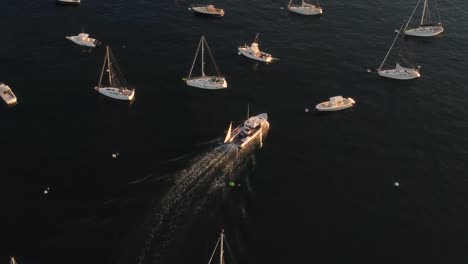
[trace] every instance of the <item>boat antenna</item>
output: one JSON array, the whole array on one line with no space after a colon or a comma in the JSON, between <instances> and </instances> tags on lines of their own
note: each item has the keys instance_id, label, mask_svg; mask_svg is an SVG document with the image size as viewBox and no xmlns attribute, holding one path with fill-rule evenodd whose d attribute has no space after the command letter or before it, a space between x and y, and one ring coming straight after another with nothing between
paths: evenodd
<instances>
[{"instance_id":1,"label":"boat antenna","mask_svg":"<svg viewBox=\"0 0 468 264\"><path fill-rule=\"evenodd\" d=\"M205 75L204 68L204 47L205 39L203 35L202 34L201 40L202 44L201 42L201 69L202 77L206 76Z\"/></svg>"},{"instance_id":2,"label":"boat antenna","mask_svg":"<svg viewBox=\"0 0 468 264\"><path fill-rule=\"evenodd\" d=\"M259 33L257 33L255 37L254 42L255 43L259 44Z\"/></svg>"},{"instance_id":3,"label":"boat antenna","mask_svg":"<svg viewBox=\"0 0 468 264\"><path fill-rule=\"evenodd\" d=\"M249 107L250 109L249 105L250 106L248 103L247 112L247 118L248 120L250 116L249 112Z\"/></svg>"},{"instance_id":4,"label":"boat antenna","mask_svg":"<svg viewBox=\"0 0 468 264\"><path fill-rule=\"evenodd\" d=\"M84 28L82 24L81 28L82 26L82 33L84 33Z\"/></svg>"}]
</instances>

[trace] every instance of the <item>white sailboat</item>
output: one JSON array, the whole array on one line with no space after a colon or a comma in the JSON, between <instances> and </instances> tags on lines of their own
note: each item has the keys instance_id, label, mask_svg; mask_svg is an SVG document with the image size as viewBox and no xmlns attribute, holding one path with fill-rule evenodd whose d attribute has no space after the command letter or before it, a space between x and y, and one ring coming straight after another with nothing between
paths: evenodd
<instances>
[{"instance_id":1,"label":"white sailboat","mask_svg":"<svg viewBox=\"0 0 468 264\"><path fill-rule=\"evenodd\" d=\"M402 24L396 36L385 57L377 71L380 76L395 79L404 80L408 80L418 78L421 76L419 72L419 67L404 67L400 64L407 61L403 54L400 54L399 61L396 62L395 68L390 68L384 67L385 64L391 51L399 37L402 30L404 24Z\"/></svg>"},{"instance_id":2,"label":"white sailboat","mask_svg":"<svg viewBox=\"0 0 468 264\"><path fill-rule=\"evenodd\" d=\"M98 85L95 88L98 92L109 97L120 100L125 100L130 101L134 98L135 94L135 89L129 89L125 79L123 75L118 66L117 62L110 49L108 45L106 48L106 53ZM103 77L105 69L108 74L108 84L106 85L103 84Z\"/></svg>"},{"instance_id":3,"label":"white sailboat","mask_svg":"<svg viewBox=\"0 0 468 264\"><path fill-rule=\"evenodd\" d=\"M288 5L288 9L289 11L303 15L319 15L323 14L323 10L322 9L319 5L318 0L316 4L316 5L305 2L305 0L302 0L300 5L296 4L292 4L292 0L290 0L290 1Z\"/></svg>"},{"instance_id":4,"label":"white sailboat","mask_svg":"<svg viewBox=\"0 0 468 264\"><path fill-rule=\"evenodd\" d=\"M228 84L224 77L221 76L218 69L213 56L207 43L204 36L202 36L198 45L197 49L188 77L183 79L187 85L199 88L206 89L210 89L210 90L227 88ZM205 75L205 45L209 54L215 69L218 75ZM201 76L192 77L193 70L198 56L198 55L201 50Z\"/></svg>"},{"instance_id":5,"label":"white sailboat","mask_svg":"<svg viewBox=\"0 0 468 264\"><path fill-rule=\"evenodd\" d=\"M239 52L239 54L241 54L249 58L260 61L268 63L272 61L274 59L271 54L266 53L259 50L259 41L258 39L259 35L258 32L253 42L249 47L246 43L238 48Z\"/></svg>"},{"instance_id":6,"label":"white sailboat","mask_svg":"<svg viewBox=\"0 0 468 264\"><path fill-rule=\"evenodd\" d=\"M7 105L13 105L17 103L17 99L15 95L9 86L5 84L0 82L0 97L4 100Z\"/></svg>"},{"instance_id":7,"label":"white sailboat","mask_svg":"<svg viewBox=\"0 0 468 264\"><path fill-rule=\"evenodd\" d=\"M232 144L240 148L244 148L254 139L258 136L262 134L263 129L267 126L269 126L267 113L263 113L255 116L249 117L249 109L247 112L247 120L233 130L232 129L232 121L230 125L224 141L225 144Z\"/></svg>"},{"instance_id":8,"label":"white sailboat","mask_svg":"<svg viewBox=\"0 0 468 264\"><path fill-rule=\"evenodd\" d=\"M345 98L341 96L333 96L335 97L331 97L329 101L323 102L316 105L316 109L319 111L336 111L341 110L352 107L356 102L351 97Z\"/></svg>"},{"instance_id":9,"label":"white sailboat","mask_svg":"<svg viewBox=\"0 0 468 264\"><path fill-rule=\"evenodd\" d=\"M431 10L429 7L429 0L422 0L424 1L423 5L421 19L418 27L412 28L408 28L412 18L416 11L421 0L418 1L405 27L404 32L406 35L420 37L432 37L442 33L444 30L440 20L440 16L437 7L436 0L434 0L434 8L437 14L431 14ZM437 16L437 21L432 17L435 15Z\"/></svg>"}]
</instances>

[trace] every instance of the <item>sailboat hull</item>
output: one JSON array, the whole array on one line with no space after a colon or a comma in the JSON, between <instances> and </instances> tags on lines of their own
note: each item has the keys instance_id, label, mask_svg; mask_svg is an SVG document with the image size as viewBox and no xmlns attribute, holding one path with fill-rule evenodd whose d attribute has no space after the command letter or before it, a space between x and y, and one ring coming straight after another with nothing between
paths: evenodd
<instances>
[{"instance_id":1,"label":"sailboat hull","mask_svg":"<svg viewBox=\"0 0 468 264\"><path fill-rule=\"evenodd\" d=\"M288 10L295 13L303 15L319 15L323 14L322 8L313 6L288 6Z\"/></svg>"},{"instance_id":2,"label":"sailboat hull","mask_svg":"<svg viewBox=\"0 0 468 264\"><path fill-rule=\"evenodd\" d=\"M420 73L416 70L412 69L390 69L388 70L380 70L379 69L378 74L383 77L401 80L408 80L418 78L420 77Z\"/></svg>"},{"instance_id":3,"label":"sailboat hull","mask_svg":"<svg viewBox=\"0 0 468 264\"><path fill-rule=\"evenodd\" d=\"M129 101L133 100L133 99L135 95L135 91L133 88L132 90L124 88L104 87L96 87L95 89L100 93L111 98L119 100Z\"/></svg>"},{"instance_id":4,"label":"sailboat hull","mask_svg":"<svg viewBox=\"0 0 468 264\"><path fill-rule=\"evenodd\" d=\"M441 34L444 30L442 26L420 26L420 27L412 29L408 29L404 31L405 34L410 36L421 37L432 37Z\"/></svg>"},{"instance_id":5,"label":"sailboat hull","mask_svg":"<svg viewBox=\"0 0 468 264\"><path fill-rule=\"evenodd\" d=\"M224 77L210 76L203 76L205 77L191 78L186 80L186 84L190 86L199 88L212 90L221 89L227 88L227 82Z\"/></svg>"}]
</instances>

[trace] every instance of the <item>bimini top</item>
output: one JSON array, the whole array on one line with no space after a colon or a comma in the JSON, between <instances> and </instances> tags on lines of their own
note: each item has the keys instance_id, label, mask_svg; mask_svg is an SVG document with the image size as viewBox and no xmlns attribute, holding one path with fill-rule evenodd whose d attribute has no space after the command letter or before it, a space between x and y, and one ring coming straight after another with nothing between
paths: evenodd
<instances>
[{"instance_id":1,"label":"bimini top","mask_svg":"<svg viewBox=\"0 0 468 264\"><path fill-rule=\"evenodd\" d=\"M267 116L266 114L263 114L249 118L245 123L245 126L247 126L251 128L255 128L262 124L263 122L267 120Z\"/></svg>"}]
</instances>

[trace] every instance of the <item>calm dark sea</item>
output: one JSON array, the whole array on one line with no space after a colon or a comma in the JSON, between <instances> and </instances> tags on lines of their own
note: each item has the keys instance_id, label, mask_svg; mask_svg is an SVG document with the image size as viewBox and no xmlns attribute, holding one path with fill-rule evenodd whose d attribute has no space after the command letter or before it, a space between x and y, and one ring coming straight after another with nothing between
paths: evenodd
<instances>
[{"instance_id":1,"label":"calm dark sea","mask_svg":"<svg viewBox=\"0 0 468 264\"><path fill-rule=\"evenodd\" d=\"M228 241L238 263L466 263L468 259L468 103L468 52L468 8L464 0L440 0L438 4L445 29L443 36L431 39L406 39L421 67L422 79L404 82L383 79L365 71L365 67L378 67L394 37L394 31L412 11L415 1L324 1L323 17L305 17L287 13L285 0L215 1L227 11L223 19L209 19L192 15L187 9L192 1L106 0L83 0L80 7L57 7L53 0L33 1L20 0L0 2L0 81L10 84L20 103L11 109L0 103L1 212L0 259L5 264L13 254L20 264L91 263L143 264L164 263L207 263L221 227L225 228ZM64 37L80 32L82 27L92 36L111 46L127 79L136 86L136 100L131 104L117 102L99 95L92 89L97 83L105 50L103 46L89 51L73 44ZM181 79L189 72L197 43L204 33L221 71L229 81L229 88L222 91L208 91L187 87ZM271 127L263 142L240 154L233 148L220 146L229 121L244 119L248 102L252 113L268 112ZM353 109L328 115L304 113L304 109L335 95L352 96L358 103ZM237 46L251 41L258 31L262 50L281 59L271 65L259 64L237 55ZM236 187L228 187L228 181L235 181ZM51 190L47 196L42 193L48 186Z\"/></svg>"}]
</instances>

